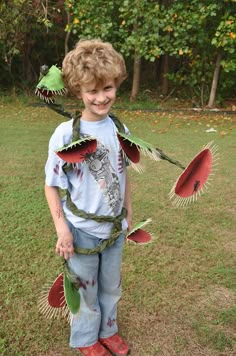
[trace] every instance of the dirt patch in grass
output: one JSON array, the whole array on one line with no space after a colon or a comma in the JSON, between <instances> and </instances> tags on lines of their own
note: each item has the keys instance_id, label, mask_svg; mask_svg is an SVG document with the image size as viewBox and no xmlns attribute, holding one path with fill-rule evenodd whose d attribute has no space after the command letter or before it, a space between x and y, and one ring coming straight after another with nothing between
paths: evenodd
<instances>
[{"instance_id":1,"label":"dirt patch in grass","mask_svg":"<svg viewBox=\"0 0 236 356\"><path fill-rule=\"evenodd\" d=\"M224 245L224 249L229 252L236 253L236 242L234 241L227 241Z\"/></svg>"},{"instance_id":2,"label":"dirt patch in grass","mask_svg":"<svg viewBox=\"0 0 236 356\"><path fill-rule=\"evenodd\" d=\"M120 323L122 335L126 338L130 345L132 356L153 356L157 355L166 356L172 356L176 355L187 356L211 356L222 355L229 356L234 354L232 350L227 350L227 352L219 352L205 345L203 346L196 338L194 329L191 325L191 315L188 315L180 309L171 315L160 310L158 313L147 313L144 308L138 315L135 307L128 311L127 320L122 319Z\"/></svg>"},{"instance_id":3,"label":"dirt patch in grass","mask_svg":"<svg viewBox=\"0 0 236 356\"><path fill-rule=\"evenodd\" d=\"M221 309L230 308L234 306L236 301L236 297L232 290L228 288L220 286L210 286L204 291L204 295L202 296L201 303L204 306L213 306L216 308Z\"/></svg>"}]
</instances>

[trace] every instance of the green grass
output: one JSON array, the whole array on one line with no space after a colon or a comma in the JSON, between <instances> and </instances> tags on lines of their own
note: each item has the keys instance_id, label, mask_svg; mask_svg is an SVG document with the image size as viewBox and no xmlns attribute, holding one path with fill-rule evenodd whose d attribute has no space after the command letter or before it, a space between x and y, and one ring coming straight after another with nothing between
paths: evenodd
<instances>
[{"instance_id":1,"label":"green grass","mask_svg":"<svg viewBox=\"0 0 236 356\"><path fill-rule=\"evenodd\" d=\"M116 112L135 135L141 136L184 165L188 163L206 143L212 140L219 146L220 158L219 166L209 189L197 202L183 209L174 208L168 199L168 193L182 170L167 162L155 163L144 158L145 173L141 175L131 171L134 218L134 223L151 216L152 222L148 228L154 237L153 243L145 246L125 245L123 262L123 296L119 306L120 334L126 337L132 348L131 356L178 355L205 355L236 355L235 338L235 305L236 281L235 266L236 235L235 222L236 213L235 202L236 194L235 187L236 167L235 160L236 116L218 115L202 116L196 113L181 114L132 112L120 110ZM77 354L68 348L69 326L65 321L48 320L39 314L37 306L38 296L43 286L55 278L62 269L62 261L54 252L56 236L44 195L44 166L47 155L48 141L53 131L63 118L47 109L27 106L26 100L5 100L0 101L0 148L1 152L0 165L0 224L1 238L0 261L0 354L7 356L45 355L50 356L67 356ZM216 133L205 133L210 126L216 129Z\"/></svg>"}]
</instances>

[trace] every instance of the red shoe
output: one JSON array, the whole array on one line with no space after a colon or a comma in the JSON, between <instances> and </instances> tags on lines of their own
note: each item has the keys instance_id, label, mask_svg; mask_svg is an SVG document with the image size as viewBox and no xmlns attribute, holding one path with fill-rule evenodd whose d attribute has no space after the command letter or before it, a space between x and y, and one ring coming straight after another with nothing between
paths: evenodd
<instances>
[{"instance_id":1,"label":"red shoe","mask_svg":"<svg viewBox=\"0 0 236 356\"><path fill-rule=\"evenodd\" d=\"M111 356L110 352L105 348L102 345L98 340L94 345L87 347L81 347L77 348L81 353L82 355L89 356Z\"/></svg>"},{"instance_id":2,"label":"red shoe","mask_svg":"<svg viewBox=\"0 0 236 356\"><path fill-rule=\"evenodd\" d=\"M113 336L106 338L100 338L99 340L101 343L103 345L109 349L112 353L113 356L124 356L128 355L129 351L129 347L125 341L125 340L121 338L118 334L114 334Z\"/></svg>"}]
</instances>

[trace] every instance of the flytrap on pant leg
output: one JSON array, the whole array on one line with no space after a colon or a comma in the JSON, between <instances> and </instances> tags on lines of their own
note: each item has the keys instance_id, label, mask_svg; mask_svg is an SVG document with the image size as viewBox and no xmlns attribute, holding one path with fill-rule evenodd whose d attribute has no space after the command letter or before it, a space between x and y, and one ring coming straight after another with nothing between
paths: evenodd
<instances>
[{"instance_id":1,"label":"flytrap on pant leg","mask_svg":"<svg viewBox=\"0 0 236 356\"><path fill-rule=\"evenodd\" d=\"M71 314L78 314L80 307L80 296L79 292L80 284L76 277L70 271L65 261L65 272L61 273L54 281L50 287L46 286L40 295L38 306L41 313L47 318L57 319L61 317L66 318L69 323Z\"/></svg>"},{"instance_id":2,"label":"flytrap on pant leg","mask_svg":"<svg viewBox=\"0 0 236 356\"><path fill-rule=\"evenodd\" d=\"M45 286L40 295L38 304L39 310L46 318L58 319L56 318L64 317L69 320L69 310L67 306L64 291L63 280L64 282L64 273L62 273L58 275L58 276L54 281L51 286Z\"/></svg>"}]
</instances>

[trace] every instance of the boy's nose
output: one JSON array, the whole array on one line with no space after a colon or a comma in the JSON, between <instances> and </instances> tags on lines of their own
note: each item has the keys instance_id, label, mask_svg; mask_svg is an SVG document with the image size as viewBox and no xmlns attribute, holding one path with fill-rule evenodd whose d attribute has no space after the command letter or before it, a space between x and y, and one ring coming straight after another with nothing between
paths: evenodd
<instances>
[{"instance_id":1,"label":"boy's nose","mask_svg":"<svg viewBox=\"0 0 236 356\"><path fill-rule=\"evenodd\" d=\"M98 102L104 102L106 98L105 97L105 93L103 91L99 91L97 94L97 98L96 98Z\"/></svg>"}]
</instances>

